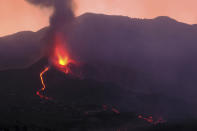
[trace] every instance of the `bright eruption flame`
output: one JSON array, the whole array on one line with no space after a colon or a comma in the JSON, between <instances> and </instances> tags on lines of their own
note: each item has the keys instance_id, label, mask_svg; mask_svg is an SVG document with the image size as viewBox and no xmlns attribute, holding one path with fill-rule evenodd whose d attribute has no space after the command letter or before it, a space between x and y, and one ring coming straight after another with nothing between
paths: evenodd
<instances>
[{"instance_id":1,"label":"bright eruption flame","mask_svg":"<svg viewBox=\"0 0 197 131\"><path fill-rule=\"evenodd\" d=\"M66 45L64 41L61 36L62 35L57 35L55 41L54 53L52 57L52 63L61 71L67 74L72 73L70 67L71 64L75 64L75 61L69 58L71 57L69 56L68 52L65 47Z\"/></svg>"},{"instance_id":2,"label":"bright eruption flame","mask_svg":"<svg viewBox=\"0 0 197 131\"><path fill-rule=\"evenodd\" d=\"M51 61L53 66L54 66L58 69L66 74L70 74L72 73L70 67L71 64L75 64L75 61L71 59L70 58L68 54L68 52L65 47L65 43L63 39L59 33L58 35L56 35L54 43L54 51L51 57L50 58ZM50 68L49 66L47 67L40 73L40 77L42 85L42 88L36 93L40 98L48 100L50 98L46 96L41 94L42 91L43 93L46 89L46 86L44 82L43 76Z\"/></svg>"},{"instance_id":3,"label":"bright eruption flame","mask_svg":"<svg viewBox=\"0 0 197 131\"><path fill-rule=\"evenodd\" d=\"M62 59L62 57L59 61L59 64L63 66L67 65L68 61L68 58Z\"/></svg>"}]
</instances>

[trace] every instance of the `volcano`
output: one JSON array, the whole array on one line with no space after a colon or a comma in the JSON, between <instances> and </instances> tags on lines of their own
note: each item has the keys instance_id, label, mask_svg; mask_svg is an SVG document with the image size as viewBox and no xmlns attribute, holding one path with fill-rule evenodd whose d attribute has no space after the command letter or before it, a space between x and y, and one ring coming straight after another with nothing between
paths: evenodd
<instances>
[{"instance_id":1,"label":"volcano","mask_svg":"<svg viewBox=\"0 0 197 131\"><path fill-rule=\"evenodd\" d=\"M38 128L49 128L52 130L57 127L64 129L73 130L70 128L76 128L86 130L91 130L103 128L99 130L145 130L151 127L155 130L165 129L174 130L177 128L188 129L195 127L196 120L195 116L196 112L196 58L196 25L188 25L177 21L167 17L160 17L153 19L135 19L126 17L89 14L85 14L76 19L74 31L63 33L66 44L63 46L58 44L52 48L56 55L51 52L52 58L44 56L45 52L43 50L48 49L50 40L46 41L42 39L48 31L48 27L38 32L24 32L9 36L0 39L1 45L1 67L8 70L0 71L1 85L1 120L5 128L17 125ZM151 122L160 117L168 121L152 126ZM49 100L42 99L35 94L38 90L42 95L53 98ZM78 73L84 77L73 76ZM43 77L43 83L42 83L39 76ZM44 91L42 91L43 84L45 85ZM15 43L21 43L18 47ZM53 36L52 44L55 40ZM62 51L63 47L67 50ZM82 63L82 65L74 63ZM49 65L50 69L46 69Z\"/></svg>"},{"instance_id":2,"label":"volcano","mask_svg":"<svg viewBox=\"0 0 197 131\"><path fill-rule=\"evenodd\" d=\"M50 99L50 98L46 96L41 94L41 92L45 92L46 88L45 81L44 83L44 78L43 78L45 73L50 70L51 66L52 66L59 70L60 71L64 72L66 74L64 75L73 74L72 69L71 71L71 66L75 64L76 64L76 62L70 58L69 54L65 47L64 48L65 42L64 44L63 38L60 33L55 36L55 40L53 46L54 44L52 55L50 55L49 59L48 57L50 63L49 63L47 67L46 66L42 72L41 70L40 76L41 82L43 87L36 93L40 98L47 99L47 100Z\"/></svg>"}]
</instances>

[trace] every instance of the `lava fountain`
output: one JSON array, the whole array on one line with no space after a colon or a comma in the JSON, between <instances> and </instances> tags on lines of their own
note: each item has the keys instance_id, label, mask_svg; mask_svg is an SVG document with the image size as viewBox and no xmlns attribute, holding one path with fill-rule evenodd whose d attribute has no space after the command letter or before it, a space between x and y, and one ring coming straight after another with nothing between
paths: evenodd
<instances>
[{"instance_id":1,"label":"lava fountain","mask_svg":"<svg viewBox=\"0 0 197 131\"><path fill-rule=\"evenodd\" d=\"M45 95L46 89L46 85L43 77L46 72L49 71L51 65L55 67L60 71L65 73L66 75L71 74L72 74L71 68L71 64L72 65L77 63L73 60L71 58L66 47L66 42L64 40L62 35L61 34L57 34L55 37L53 51L52 55L49 57L50 65L45 68L44 69L40 74L40 79L42 84L42 88L38 91L36 93L40 98L48 100L51 99Z\"/></svg>"},{"instance_id":2,"label":"lava fountain","mask_svg":"<svg viewBox=\"0 0 197 131\"><path fill-rule=\"evenodd\" d=\"M55 67L59 70L65 73L66 74L71 74L72 72L70 68L70 65L75 64L77 63L73 60L72 60L66 47L67 43L64 41L63 37L59 34L57 35L56 35L55 39L54 50L53 54L50 59L50 60Z\"/></svg>"}]
</instances>

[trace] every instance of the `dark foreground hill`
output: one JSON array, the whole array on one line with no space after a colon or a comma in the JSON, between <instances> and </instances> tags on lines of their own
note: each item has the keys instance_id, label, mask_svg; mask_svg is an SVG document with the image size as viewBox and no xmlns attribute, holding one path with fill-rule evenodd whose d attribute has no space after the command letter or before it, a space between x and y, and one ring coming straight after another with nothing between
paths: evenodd
<instances>
[{"instance_id":1,"label":"dark foreground hill","mask_svg":"<svg viewBox=\"0 0 197 131\"><path fill-rule=\"evenodd\" d=\"M81 79L71 76L67 76L63 73L53 68L44 75L47 87L46 95L52 98L52 100L46 100L40 99L35 92L41 88L41 84L39 74L48 63L47 59L43 59L28 68L3 71L0 72L1 85L0 92L0 129L7 130L25 131L34 130L60 131L64 130L73 131L120 131L127 131L131 130L136 131L159 130L166 130L183 129L187 130L195 127L195 122L195 120L191 119L184 121L184 124L170 124L175 121L154 125L142 119L138 119L138 114L142 112L131 112L125 111L125 108L135 106L132 102L128 103L125 101L128 101L126 97L121 96L121 94L126 94L125 89L111 83L101 82L90 79ZM153 100L155 96L143 96L148 100L149 99ZM147 117L151 115L144 110ZM194 124L191 124L192 121ZM131 105L124 105L129 104Z\"/></svg>"},{"instance_id":2,"label":"dark foreground hill","mask_svg":"<svg viewBox=\"0 0 197 131\"><path fill-rule=\"evenodd\" d=\"M141 129L148 128L150 125L142 120L138 120L137 114L129 112L121 112L121 116L118 107L118 103L121 103L121 98L119 93L123 91L119 87L110 83L104 83L98 82L94 80L84 80L67 76L63 73L53 68L48 72L44 76L46 82L47 88L47 92L44 93L53 99L51 100L47 100L41 99L36 95L36 91L41 88L41 84L39 76L40 71L49 63L46 59L43 59L28 68L22 69L18 69L3 71L0 72L1 85L0 92L0 129L5 130L14 130L18 131L35 130L46 130L50 131L55 130L72 130L80 131L82 130L86 131L87 130L112 130L125 129L131 126L127 123L131 122L137 124L130 127L133 128ZM125 124L129 126L124 127Z\"/></svg>"}]
</instances>

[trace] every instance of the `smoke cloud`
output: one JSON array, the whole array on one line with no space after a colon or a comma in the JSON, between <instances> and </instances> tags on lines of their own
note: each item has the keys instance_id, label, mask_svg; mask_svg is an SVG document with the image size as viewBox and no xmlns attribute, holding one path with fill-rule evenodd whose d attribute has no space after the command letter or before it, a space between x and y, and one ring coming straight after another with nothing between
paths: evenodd
<instances>
[{"instance_id":1,"label":"smoke cloud","mask_svg":"<svg viewBox=\"0 0 197 131\"><path fill-rule=\"evenodd\" d=\"M68 28L74 19L75 16L74 11L73 0L25 0L32 4L42 7L52 7L54 10L52 17L51 15L50 24L50 28L53 33L59 31L61 31L62 26L66 27Z\"/></svg>"},{"instance_id":2,"label":"smoke cloud","mask_svg":"<svg viewBox=\"0 0 197 131\"><path fill-rule=\"evenodd\" d=\"M46 56L49 57L50 57L53 51L54 46L54 42L56 35L60 33L65 36L67 36L70 31L72 26L71 26L75 18L74 9L74 7L73 0L27 0L28 2L33 4L42 8L44 7L49 8L53 8L54 11L50 19L50 25L49 29L44 38L44 40L48 45L46 48ZM66 39L66 37L63 38Z\"/></svg>"}]
</instances>

